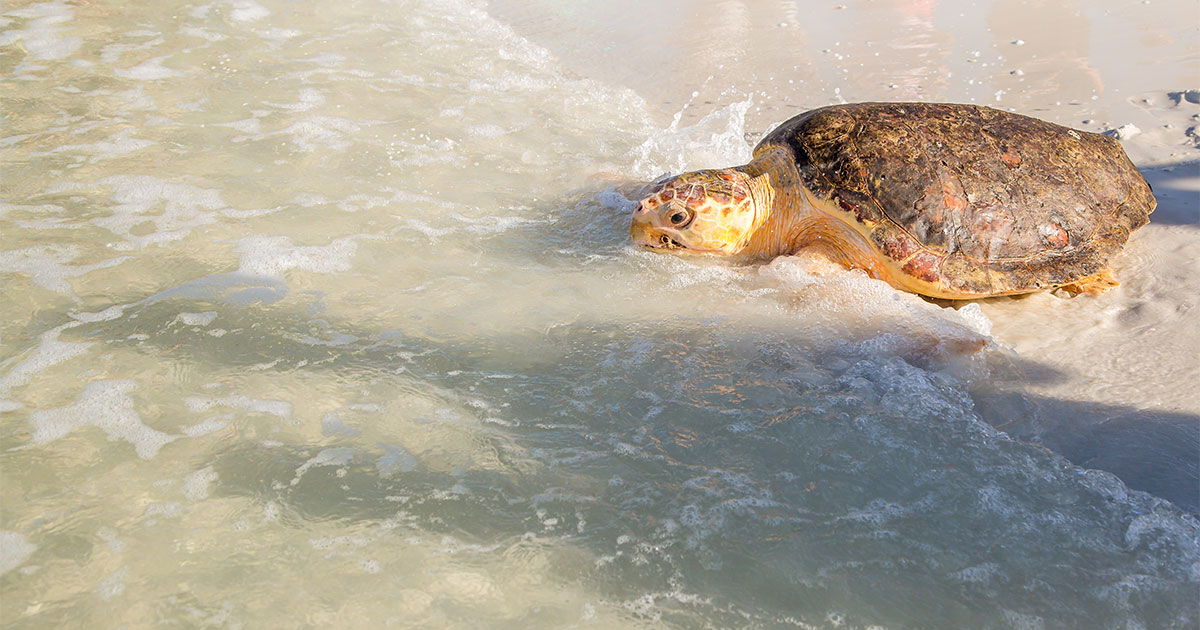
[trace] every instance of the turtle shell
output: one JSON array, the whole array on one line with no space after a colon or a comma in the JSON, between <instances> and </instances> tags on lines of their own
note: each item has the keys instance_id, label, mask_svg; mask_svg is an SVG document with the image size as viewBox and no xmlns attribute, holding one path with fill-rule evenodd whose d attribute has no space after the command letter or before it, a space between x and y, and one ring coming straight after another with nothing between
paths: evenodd
<instances>
[{"instance_id":1,"label":"turtle shell","mask_svg":"<svg viewBox=\"0 0 1200 630\"><path fill-rule=\"evenodd\" d=\"M902 274L941 288L944 293L966 296L1021 293L1068 283L1101 270L1135 230L1146 223L1156 204L1149 185L1114 139L983 106L922 103L863 103L822 108L796 116L768 134L755 150L783 145L791 151L805 187L829 207L839 209Z\"/></svg>"}]
</instances>

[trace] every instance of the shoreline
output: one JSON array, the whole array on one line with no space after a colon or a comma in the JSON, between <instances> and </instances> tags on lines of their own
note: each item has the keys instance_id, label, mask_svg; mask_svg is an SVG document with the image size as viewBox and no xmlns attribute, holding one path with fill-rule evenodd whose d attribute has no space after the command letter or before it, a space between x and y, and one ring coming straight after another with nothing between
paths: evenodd
<instances>
[{"instance_id":1,"label":"shoreline","mask_svg":"<svg viewBox=\"0 0 1200 630\"><path fill-rule=\"evenodd\" d=\"M889 2L831 6L805 20L794 7L710 0L689 6L678 3L638 9L638 4L586 2L568 11L503 0L492 2L488 10L522 36L552 52L564 66L588 78L618 83L640 94L664 127L676 116L684 127L734 102L753 99L745 115L746 142L752 147L769 129L802 111L842 101L928 100L984 103L1082 130L1105 133L1127 125L1122 147L1154 187L1159 207L1112 263L1122 286L1099 297L1066 300L1047 294L979 302L994 324L993 337L1025 358L1076 376L1056 383L1029 382L1034 392L1063 398L1200 416L1200 399L1176 374L1200 368L1200 320L1194 289L1200 266L1200 105L1184 97L1200 85L1200 70L1185 58L1200 45L1195 34L1172 26L1168 16L1187 11L1185 1L1132 5L1111 1L1085 10L1042 6L1029 16L1027 3L998 0L962 13L930 2ZM720 58L712 51L714 39L724 42L730 56ZM909 69L887 84L883 79L899 67ZM1092 44L1103 38L1116 39L1101 47Z\"/></svg>"}]
</instances>

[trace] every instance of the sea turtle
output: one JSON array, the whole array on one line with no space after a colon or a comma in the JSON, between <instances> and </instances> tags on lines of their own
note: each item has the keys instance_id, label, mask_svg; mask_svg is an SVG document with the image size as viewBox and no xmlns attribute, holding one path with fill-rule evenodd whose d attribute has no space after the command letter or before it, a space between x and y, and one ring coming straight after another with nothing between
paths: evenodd
<instances>
[{"instance_id":1,"label":"sea turtle","mask_svg":"<svg viewBox=\"0 0 1200 630\"><path fill-rule=\"evenodd\" d=\"M753 161L740 167L685 173L660 183L636 206L630 228L634 243L664 250L736 255L759 260L812 248L839 262L905 290L936 298L967 299L1024 293L1059 287L1073 293L1098 294L1118 284L1106 264L1137 228L1147 223L1156 202L1148 184L1114 139L983 106L924 103L862 103L825 107L800 114L773 130L755 147Z\"/></svg>"}]
</instances>

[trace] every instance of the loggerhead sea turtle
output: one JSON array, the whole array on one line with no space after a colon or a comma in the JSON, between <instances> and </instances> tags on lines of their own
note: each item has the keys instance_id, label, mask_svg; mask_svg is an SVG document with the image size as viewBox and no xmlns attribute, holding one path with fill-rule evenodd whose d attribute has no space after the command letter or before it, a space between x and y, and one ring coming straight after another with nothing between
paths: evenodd
<instances>
[{"instance_id":1,"label":"loggerhead sea turtle","mask_svg":"<svg viewBox=\"0 0 1200 630\"><path fill-rule=\"evenodd\" d=\"M800 114L769 133L756 147L751 163L738 167L685 173L659 184L636 206L630 228L634 243L664 250L736 255L759 260L810 248L901 289L936 298L968 299L1025 293L1058 287L1072 293L1098 294L1118 284L1106 264L1137 228L1145 224L1157 204L1148 184L1114 139L983 106L922 103L861 103L826 107Z\"/></svg>"}]
</instances>

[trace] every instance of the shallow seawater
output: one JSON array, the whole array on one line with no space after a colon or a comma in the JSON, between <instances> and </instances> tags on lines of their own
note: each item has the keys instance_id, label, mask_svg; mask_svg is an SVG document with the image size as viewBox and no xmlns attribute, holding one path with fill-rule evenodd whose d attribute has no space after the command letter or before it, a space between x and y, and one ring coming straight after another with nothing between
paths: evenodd
<instances>
[{"instance_id":1,"label":"shallow seawater","mask_svg":"<svg viewBox=\"0 0 1200 630\"><path fill-rule=\"evenodd\" d=\"M644 185L667 172L744 161L761 129L746 124L754 93L667 120L634 89L572 71L553 53L471 2L369 0L310 3L233 0L224 2L37 2L6 6L0 17L0 279L0 620L6 627L823 628L1187 628L1200 621L1200 534L1189 453L1162 455L1180 477L1147 479L1115 466L1080 466L1064 457L1033 413L1021 355L989 336L995 323L978 304L946 309L803 257L757 266L657 255L628 245L628 215Z\"/></svg>"}]
</instances>

